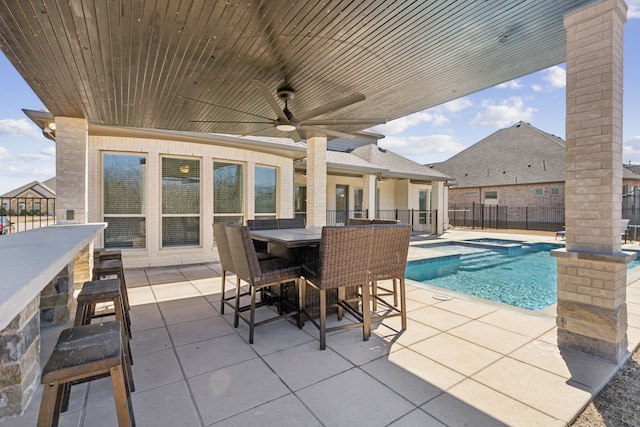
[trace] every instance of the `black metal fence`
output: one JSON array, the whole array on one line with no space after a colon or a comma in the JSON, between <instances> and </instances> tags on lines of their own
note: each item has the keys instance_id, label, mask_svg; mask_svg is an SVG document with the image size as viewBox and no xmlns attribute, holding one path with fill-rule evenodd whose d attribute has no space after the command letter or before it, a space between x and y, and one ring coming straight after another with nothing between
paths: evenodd
<instances>
[{"instance_id":1,"label":"black metal fence","mask_svg":"<svg viewBox=\"0 0 640 427\"><path fill-rule=\"evenodd\" d=\"M12 233L53 225L55 224L55 198L19 197L11 198L0 198L0 217L7 219L10 225L3 233Z\"/></svg>"},{"instance_id":2,"label":"black metal fence","mask_svg":"<svg viewBox=\"0 0 640 427\"><path fill-rule=\"evenodd\" d=\"M514 229L548 231L556 231L561 230L565 223L565 212L564 207L548 207L526 206L520 207L477 204L468 205L453 205L449 210L449 224L454 227L488 229Z\"/></svg>"},{"instance_id":3,"label":"black metal fence","mask_svg":"<svg viewBox=\"0 0 640 427\"><path fill-rule=\"evenodd\" d=\"M554 231L562 230L565 224L565 207L548 207L526 206L521 207L475 204L469 205L453 205L449 210L449 224L454 227L459 227L477 229L518 229L525 230ZM621 218L630 219L629 225L640 225L640 206L623 206Z\"/></svg>"},{"instance_id":4,"label":"black metal fence","mask_svg":"<svg viewBox=\"0 0 640 427\"><path fill-rule=\"evenodd\" d=\"M392 210L378 210L374 218L388 220L398 220L400 223L412 225L413 231L430 233L437 218L437 210L423 211L411 209L407 210L394 209ZM368 218L368 210L354 210L346 211L326 210L326 224L332 226L341 226L347 224L349 218ZM295 215L298 218L306 218L306 212L296 212Z\"/></svg>"}]
</instances>

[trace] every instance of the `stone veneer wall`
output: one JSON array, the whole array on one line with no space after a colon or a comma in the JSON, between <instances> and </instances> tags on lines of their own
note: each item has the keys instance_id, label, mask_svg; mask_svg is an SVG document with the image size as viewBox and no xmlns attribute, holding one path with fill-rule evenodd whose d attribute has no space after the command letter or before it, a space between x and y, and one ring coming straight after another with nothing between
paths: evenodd
<instances>
[{"instance_id":1,"label":"stone veneer wall","mask_svg":"<svg viewBox=\"0 0 640 427\"><path fill-rule=\"evenodd\" d=\"M63 323L69 320L71 316L70 310L73 301L74 279L74 263L70 263L58 273L54 279L43 289L40 295L40 315L41 323L44 327Z\"/></svg>"},{"instance_id":2,"label":"stone veneer wall","mask_svg":"<svg viewBox=\"0 0 640 427\"><path fill-rule=\"evenodd\" d=\"M558 301L557 308L558 344L614 361L618 361L627 349L627 336L626 278L628 257L614 257L598 260L596 255L589 259L569 258L558 257Z\"/></svg>"},{"instance_id":3,"label":"stone veneer wall","mask_svg":"<svg viewBox=\"0 0 640 427\"><path fill-rule=\"evenodd\" d=\"M72 317L74 304L74 288L79 289L89 278L91 266L90 246L87 246L45 286L38 297L31 301L23 310L4 330L0 331L0 419L22 414L39 383L40 367L39 359L40 345L40 328L67 323Z\"/></svg>"},{"instance_id":4,"label":"stone veneer wall","mask_svg":"<svg viewBox=\"0 0 640 427\"><path fill-rule=\"evenodd\" d=\"M39 382L40 365L39 361L40 343L40 297L38 296L29 303L20 314L16 316L6 328L0 332L0 420L9 417L21 414L32 396Z\"/></svg>"}]
</instances>

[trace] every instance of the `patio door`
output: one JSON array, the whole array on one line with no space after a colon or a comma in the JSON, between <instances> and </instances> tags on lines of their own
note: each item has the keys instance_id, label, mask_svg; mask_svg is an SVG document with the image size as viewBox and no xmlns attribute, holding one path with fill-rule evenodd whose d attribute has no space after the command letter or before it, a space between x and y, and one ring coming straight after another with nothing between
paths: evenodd
<instances>
[{"instance_id":1,"label":"patio door","mask_svg":"<svg viewBox=\"0 0 640 427\"><path fill-rule=\"evenodd\" d=\"M336 225L346 225L347 223L349 202L348 201L348 185L336 185Z\"/></svg>"}]
</instances>

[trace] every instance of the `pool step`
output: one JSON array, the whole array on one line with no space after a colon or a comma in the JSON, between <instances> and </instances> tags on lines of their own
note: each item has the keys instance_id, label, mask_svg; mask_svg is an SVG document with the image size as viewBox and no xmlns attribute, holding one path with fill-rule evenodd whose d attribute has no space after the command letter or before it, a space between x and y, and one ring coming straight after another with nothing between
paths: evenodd
<instances>
[{"instance_id":1,"label":"pool step","mask_svg":"<svg viewBox=\"0 0 640 427\"><path fill-rule=\"evenodd\" d=\"M498 253L498 252L487 251L479 253L461 255L460 260L460 265L458 266L458 270L463 271L477 271L492 267L508 264L514 262L516 258Z\"/></svg>"}]
</instances>

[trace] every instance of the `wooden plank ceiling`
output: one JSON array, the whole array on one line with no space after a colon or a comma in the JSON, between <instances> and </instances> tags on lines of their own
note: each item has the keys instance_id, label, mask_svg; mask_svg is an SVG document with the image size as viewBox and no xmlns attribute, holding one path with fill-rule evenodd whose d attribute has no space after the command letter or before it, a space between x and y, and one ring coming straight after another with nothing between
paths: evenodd
<instances>
[{"instance_id":1,"label":"wooden plank ceiling","mask_svg":"<svg viewBox=\"0 0 640 427\"><path fill-rule=\"evenodd\" d=\"M318 117L324 119L398 118L565 61L563 15L593 0L471 0L461 1L406 0L346 1L318 0L303 1L245 0L8 0L0 3L0 47L54 116L86 117L90 123L111 125L248 135L287 136L269 122L277 117L251 80L262 80L273 93L286 82L297 91L289 107L295 116L355 92L367 96L365 100ZM334 126L336 130L355 132L369 125ZM227 123L257 121L265 123Z\"/></svg>"}]
</instances>

